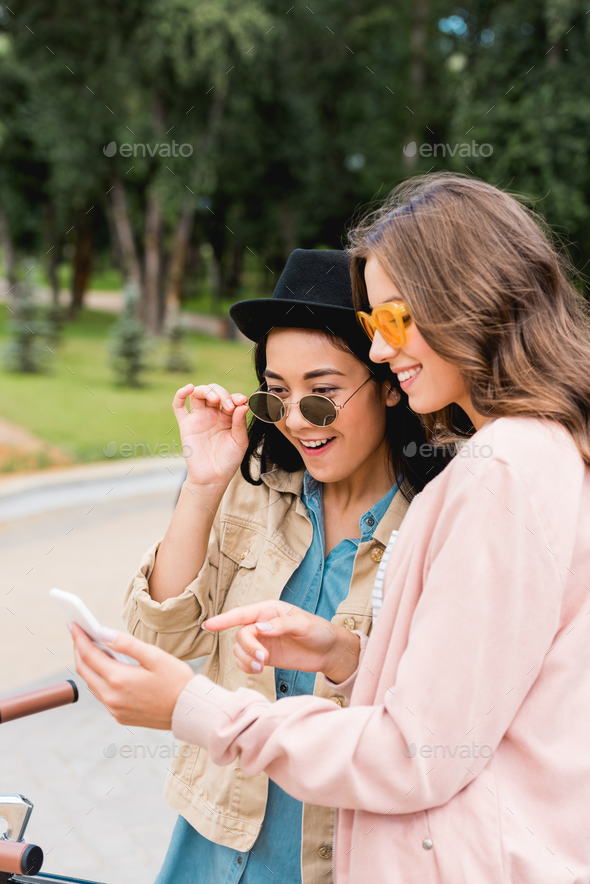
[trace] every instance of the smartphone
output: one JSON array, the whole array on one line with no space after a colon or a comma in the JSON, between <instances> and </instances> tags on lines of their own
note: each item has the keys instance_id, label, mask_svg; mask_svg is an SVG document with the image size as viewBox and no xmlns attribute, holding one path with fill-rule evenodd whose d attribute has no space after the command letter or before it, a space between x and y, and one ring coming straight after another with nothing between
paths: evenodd
<instances>
[{"instance_id":1,"label":"smartphone","mask_svg":"<svg viewBox=\"0 0 590 884\"><path fill-rule=\"evenodd\" d=\"M135 662L126 656L111 649L99 639L99 632L102 626L86 605L77 595L53 587L49 593L58 603L64 611L69 622L73 622L80 626L93 642L98 647L110 656L120 662L125 663Z\"/></svg>"}]
</instances>

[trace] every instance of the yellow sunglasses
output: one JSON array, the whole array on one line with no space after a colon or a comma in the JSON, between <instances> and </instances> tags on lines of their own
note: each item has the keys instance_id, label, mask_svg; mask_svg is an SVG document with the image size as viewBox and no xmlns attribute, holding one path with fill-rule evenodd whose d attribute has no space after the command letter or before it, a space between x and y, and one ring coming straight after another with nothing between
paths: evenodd
<instances>
[{"instance_id":1,"label":"yellow sunglasses","mask_svg":"<svg viewBox=\"0 0 590 884\"><path fill-rule=\"evenodd\" d=\"M369 313L360 311L356 313L359 323L369 338L372 341L377 330L387 343L396 348L402 346L406 343L406 327L411 321L411 317L407 308L402 302L391 301L377 306Z\"/></svg>"}]
</instances>

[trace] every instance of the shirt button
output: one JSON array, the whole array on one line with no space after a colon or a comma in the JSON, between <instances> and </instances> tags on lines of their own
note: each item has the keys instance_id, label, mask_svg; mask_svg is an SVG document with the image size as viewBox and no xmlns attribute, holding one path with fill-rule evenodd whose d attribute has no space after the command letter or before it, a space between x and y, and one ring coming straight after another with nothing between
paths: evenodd
<instances>
[{"instance_id":1,"label":"shirt button","mask_svg":"<svg viewBox=\"0 0 590 884\"><path fill-rule=\"evenodd\" d=\"M427 838L423 840L422 845L425 850L429 850L433 848L433 842L431 839Z\"/></svg>"},{"instance_id":2,"label":"shirt button","mask_svg":"<svg viewBox=\"0 0 590 884\"><path fill-rule=\"evenodd\" d=\"M287 693L289 689L287 684L283 683L281 683L279 688L282 694L283 693Z\"/></svg>"},{"instance_id":3,"label":"shirt button","mask_svg":"<svg viewBox=\"0 0 590 884\"><path fill-rule=\"evenodd\" d=\"M243 859L240 855L237 859L237 864L240 865L242 864L243 860Z\"/></svg>"},{"instance_id":4,"label":"shirt button","mask_svg":"<svg viewBox=\"0 0 590 884\"><path fill-rule=\"evenodd\" d=\"M343 700L339 697L335 696L328 698L332 701L338 705L342 707L343 705Z\"/></svg>"},{"instance_id":5,"label":"shirt button","mask_svg":"<svg viewBox=\"0 0 590 884\"><path fill-rule=\"evenodd\" d=\"M318 853L319 857L323 859L330 859L332 856L332 848L327 846L319 847Z\"/></svg>"},{"instance_id":6,"label":"shirt button","mask_svg":"<svg viewBox=\"0 0 590 884\"><path fill-rule=\"evenodd\" d=\"M371 556L372 560L376 562L380 562L383 556L384 550L379 547L374 547L371 552Z\"/></svg>"},{"instance_id":7,"label":"shirt button","mask_svg":"<svg viewBox=\"0 0 590 884\"><path fill-rule=\"evenodd\" d=\"M348 630L353 630L355 626L355 621L353 617L346 617L343 622L343 627Z\"/></svg>"},{"instance_id":8,"label":"shirt button","mask_svg":"<svg viewBox=\"0 0 590 884\"><path fill-rule=\"evenodd\" d=\"M370 527L374 526L375 522L374 518L370 517L367 520L367 525Z\"/></svg>"}]
</instances>

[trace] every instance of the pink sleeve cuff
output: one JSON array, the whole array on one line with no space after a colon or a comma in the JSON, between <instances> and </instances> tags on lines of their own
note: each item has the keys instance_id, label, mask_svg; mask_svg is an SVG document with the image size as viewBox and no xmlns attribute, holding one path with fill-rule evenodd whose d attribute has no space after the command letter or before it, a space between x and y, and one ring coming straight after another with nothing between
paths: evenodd
<instances>
[{"instance_id":1,"label":"pink sleeve cuff","mask_svg":"<svg viewBox=\"0 0 590 884\"><path fill-rule=\"evenodd\" d=\"M203 675L197 675L188 683L179 696L174 709L172 721L172 729L175 737L195 745L206 747L211 733L219 721L219 716L229 717L223 708L235 694L219 686Z\"/></svg>"}]
</instances>

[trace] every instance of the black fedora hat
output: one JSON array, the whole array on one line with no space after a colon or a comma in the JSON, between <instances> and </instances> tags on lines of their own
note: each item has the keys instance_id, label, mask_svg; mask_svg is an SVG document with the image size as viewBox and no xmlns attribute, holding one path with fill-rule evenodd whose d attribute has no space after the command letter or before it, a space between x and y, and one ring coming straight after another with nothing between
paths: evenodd
<instances>
[{"instance_id":1,"label":"black fedora hat","mask_svg":"<svg viewBox=\"0 0 590 884\"><path fill-rule=\"evenodd\" d=\"M344 251L295 249L291 254L270 298L251 299L235 303L230 309L230 315L240 331L251 340L258 341L273 328L281 327L319 329L335 335L357 340L360 348L368 350L371 344L358 324L353 304L348 254Z\"/></svg>"}]
</instances>

